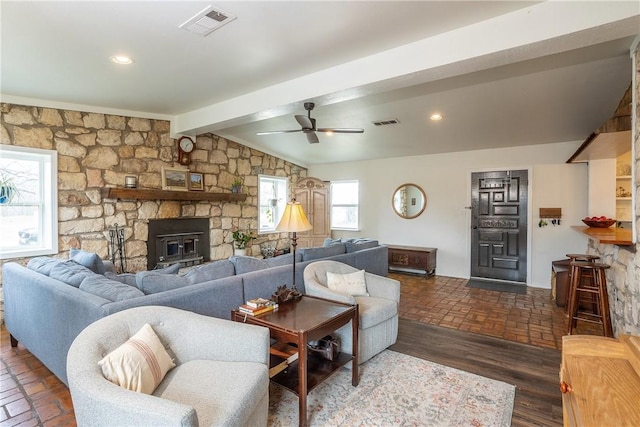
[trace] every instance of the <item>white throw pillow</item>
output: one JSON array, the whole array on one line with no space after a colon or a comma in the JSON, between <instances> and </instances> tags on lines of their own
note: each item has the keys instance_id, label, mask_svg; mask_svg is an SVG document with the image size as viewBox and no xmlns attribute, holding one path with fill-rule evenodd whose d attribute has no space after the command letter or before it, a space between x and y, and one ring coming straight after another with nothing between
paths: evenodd
<instances>
[{"instance_id":1,"label":"white throw pillow","mask_svg":"<svg viewBox=\"0 0 640 427\"><path fill-rule=\"evenodd\" d=\"M106 379L126 389L147 394L152 394L170 369L176 366L150 325L146 323L139 331L126 342L114 350L98 362Z\"/></svg>"},{"instance_id":2,"label":"white throw pillow","mask_svg":"<svg viewBox=\"0 0 640 427\"><path fill-rule=\"evenodd\" d=\"M356 272L344 274L339 274L327 272L327 287L331 290L352 295L353 296L368 296L365 279L365 270L360 270Z\"/></svg>"}]
</instances>

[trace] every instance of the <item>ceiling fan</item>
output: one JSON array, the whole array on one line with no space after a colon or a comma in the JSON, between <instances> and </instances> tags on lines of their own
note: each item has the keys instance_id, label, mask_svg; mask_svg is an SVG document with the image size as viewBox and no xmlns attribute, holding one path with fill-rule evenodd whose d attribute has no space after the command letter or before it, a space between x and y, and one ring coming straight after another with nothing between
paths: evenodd
<instances>
[{"instance_id":1,"label":"ceiling fan","mask_svg":"<svg viewBox=\"0 0 640 427\"><path fill-rule=\"evenodd\" d=\"M305 133L309 143L316 143L320 142L315 132L336 133L363 133L365 130L358 128L316 128L316 120L311 117L311 112L316 105L312 102L307 102L303 104L308 113L307 116L301 115L295 115L296 120L300 125L302 129L272 131L258 132L257 135L265 135L285 133L300 132Z\"/></svg>"}]
</instances>

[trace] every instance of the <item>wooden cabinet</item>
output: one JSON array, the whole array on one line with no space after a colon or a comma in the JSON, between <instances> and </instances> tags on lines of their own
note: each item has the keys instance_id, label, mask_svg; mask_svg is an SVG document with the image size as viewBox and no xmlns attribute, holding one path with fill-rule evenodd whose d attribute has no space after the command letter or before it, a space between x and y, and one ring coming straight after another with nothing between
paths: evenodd
<instances>
[{"instance_id":1,"label":"wooden cabinet","mask_svg":"<svg viewBox=\"0 0 640 427\"><path fill-rule=\"evenodd\" d=\"M437 248L404 246L396 246L388 245L388 267L390 271L399 271L417 273L422 273L427 277L435 274L436 266L436 256Z\"/></svg>"},{"instance_id":2,"label":"wooden cabinet","mask_svg":"<svg viewBox=\"0 0 640 427\"><path fill-rule=\"evenodd\" d=\"M592 336L574 335L563 337L562 362L560 373L560 388L562 392L564 426L640 426L640 336L621 335L619 339Z\"/></svg>"},{"instance_id":3,"label":"wooden cabinet","mask_svg":"<svg viewBox=\"0 0 640 427\"><path fill-rule=\"evenodd\" d=\"M322 246L325 239L331 236L330 213L330 182L321 180L316 178L303 178L296 183L293 187L292 192L293 197L301 204L310 222L313 227L310 231L297 233L299 247L307 247Z\"/></svg>"}]
</instances>

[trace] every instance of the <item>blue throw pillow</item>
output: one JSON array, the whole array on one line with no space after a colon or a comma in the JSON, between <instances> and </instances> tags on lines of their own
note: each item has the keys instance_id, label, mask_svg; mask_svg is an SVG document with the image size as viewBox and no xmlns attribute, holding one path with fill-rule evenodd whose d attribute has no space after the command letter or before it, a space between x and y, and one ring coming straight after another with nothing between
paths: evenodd
<instances>
[{"instance_id":1,"label":"blue throw pillow","mask_svg":"<svg viewBox=\"0 0 640 427\"><path fill-rule=\"evenodd\" d=\"M79 286L80 289L84 291L101 297L113 302L120 301L141 296L145 296L143 292L136 288L120 282L112 280L102 275L92 275L83 279Z\"/></svg>"},{"instance_id":2,"label":"blue throw pillow","mask_svg":"<svg viewBox=\"0 0 640 427\"><path fill-rule=\"evenodd\" d=\"M83 250L74 248L70 248L70 259L98 274L104 274L106 270L102 260L96 253L87 252Z\"/></svg>"},{"instance_id":3,"label":"blue throw pillow","mask_svg":"<svg viewBox=\"0 0 640 427\"><path fill-rule=\"evenodd\" d=\"M327 247L334 244L338 244L343 243L342 239L341 238L335 239L327 238L324 240L323 247Z\"/></svg>"},{"instance_id":4,"label":"blue throw pillow","mask_svg":"<svg viewBox=\"0 0 640 427\"><path fill-rule=\"evenodd\" d=\"M79 287L84 278L95 275L94 272L72 260L67 260L56 265L52 268L49 277L60 281L75 287Z\"/></svg>"}]
</instances>

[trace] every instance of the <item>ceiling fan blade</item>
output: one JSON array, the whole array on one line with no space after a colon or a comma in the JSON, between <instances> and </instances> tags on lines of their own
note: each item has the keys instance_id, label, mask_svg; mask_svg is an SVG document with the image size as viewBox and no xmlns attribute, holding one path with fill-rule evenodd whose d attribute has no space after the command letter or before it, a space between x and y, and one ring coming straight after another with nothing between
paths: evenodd
<instances>
[{"instance_id":1,"label":"ceiling fan blade","mask_svg":"<svg viewBox=\"0 0 640 427\"><path fill-rule=\"evenodd\" d=\"M302 115L295 115L296 121L300 124L303 129L313 129L314 125L312 121L309 117Z\"/></svg>"},{"instance_id":2,"label":"ceiling fan blade","mask_svg":"<svg viewBox=\"0 0 640 427\"><path fill-rule=\"evenodd\" d=\"M318 132L323 132L342 133L364 133L364 130L359 128L319 128L315 130Z\"/></svg>"},{"instance_id":3,"label":"ceiling fan blade","mask_svg":"<svg viewBox=\"0 0 640 427\"><path fill-rule=\"evenodd\" d=\"M285 130L273 131L269 131L257 132L256 135L265 135L278 134L287 133L300 132L303 130L299 129L295 129L297 130Z\"/></svg>"},{"instance_id":4,"label":"ceiling fan blade","mask_svg":"<svg viewBox=\"0 0 640 427\"><path fill-rule=\"evenodd\" d=\"M313 144L315 143L319 143L319 140L315 132L309 131L304 133L306 134L309 143Z\"/></svg>"}]
</instances>

